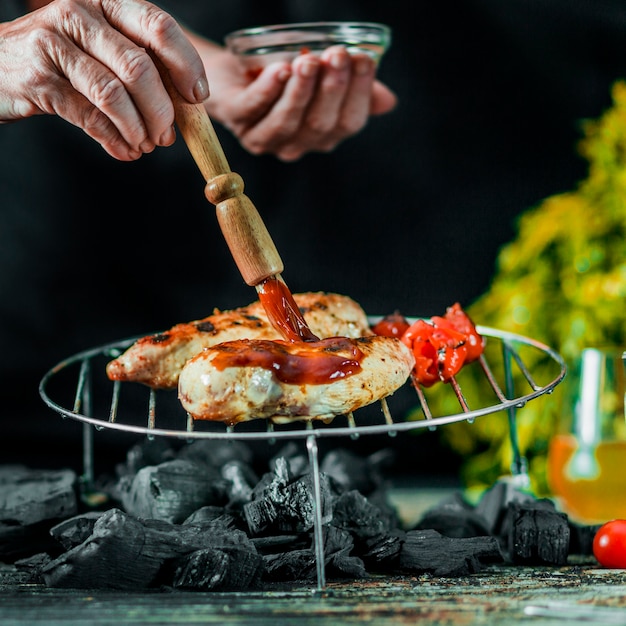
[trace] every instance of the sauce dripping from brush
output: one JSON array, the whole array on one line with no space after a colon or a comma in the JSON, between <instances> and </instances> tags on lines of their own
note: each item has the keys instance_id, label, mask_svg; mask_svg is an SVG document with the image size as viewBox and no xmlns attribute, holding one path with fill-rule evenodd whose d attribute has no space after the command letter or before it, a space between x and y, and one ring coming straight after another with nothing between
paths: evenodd
<instances>
[{"instance_id":1,"label":"sauce dripping from brush","mask_svg":"<svg viewBox=\"0 0 626 626\"><path fill-rule=\"evenodd\" d=\"M257 285L257 291L259 299L265 310L272 325L287 341L296 342L312 342L319 341L318 337L310 330L289 289L283 280L275 276L270 276Z\"/></svg>"}]
</instances>

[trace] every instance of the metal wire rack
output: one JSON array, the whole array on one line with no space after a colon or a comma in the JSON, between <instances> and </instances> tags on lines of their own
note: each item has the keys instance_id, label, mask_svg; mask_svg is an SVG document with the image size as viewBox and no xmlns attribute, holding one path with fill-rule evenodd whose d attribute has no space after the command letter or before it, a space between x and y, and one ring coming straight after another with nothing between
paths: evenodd
<instances>
[{"instance_id":1,"label":"metal wire rack","mask_svg":"<svg viewBox=\"0 0 626 626\"><path fill-rule=\"evenodd\" d=\"M507 411L513 456L512 475L525 475L525 460L520 454L515 423L516 411L535 398L551 392L564 379L566 368L563 358L549 347L535 340L501 330L477 326L477 330L486 340L485 352L478 361L465 366L456 378L443 387L456 398L457 412L439 415L429 405L428 390L411 383L419 403L419 410L413 411L410 418L396 419L390 407L393 397L381 400L378 414L360 408L357 414L339 416L329 423L316 420L276 425L270 420L254 420L231 427L219 423L195 421L183 411L173 391L156 391L142 385L108 381L105 372L106 363L119 355L138 338L132 338L84 351L62 361L47 372L40 382L39 391L44 402L57 413L83 423L83 485L93 485L93 431L108 429L144 435L150 438L161 436L190 441L198 439L255 440L305 439L314 486L315 522L314 529L318 590L325 587L323 535L321 509L321 487L317 440L326 437L350 437L354 439L364 435L394 435L423 428L433 429L460 421L472 422L481 416ZM475 398L468 398L462 387L462 375L471 371L474 379L478 378L486 392ZM537 380L534 371L540 366L543 380ZM374 324L379 318L371 317L369 323Z\"/></svg>"}]
</instances>

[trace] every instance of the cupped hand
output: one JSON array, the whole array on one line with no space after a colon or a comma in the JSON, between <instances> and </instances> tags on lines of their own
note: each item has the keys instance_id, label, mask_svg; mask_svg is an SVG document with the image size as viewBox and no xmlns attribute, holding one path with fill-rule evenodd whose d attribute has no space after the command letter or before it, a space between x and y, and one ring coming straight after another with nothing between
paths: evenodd
<instances>
[{"instance_id":1,"label":"cupped hand","mask_svg":"<svg viewBox=\"0 0 626 626\"><path fill-rule=\"evenodd\" d=\"M226 50L211 51L209 55L203 54L203 47L198 46L204 59L211 86L211 96L206 102L210 115L228 128L248 151L254 154L273 154L283 161L295 161L310 152L329 152L347 138L357 134L366 124L371 116L390 112L396 105L396 95L377 79L375 63L365 55L352 55L340 46L331 47L318 57L312 54L299 55L291 64L278 63L268 66L255 79L247 76L236 58Z\"/></svg>"},{"instance_id":2,"label":"cupped hand","mask_svg":"<svg viewBox=\"0 0 626 626\"><path fill-rule=\"evenodd\" d=\"M168 70L177 89L187 101L197 103L205 100L209 92L202 60L174 18L151 3L140 0L56 0L45 6L11 22L0 24L0 121L7 122L41 114L54 114L81 128L111 155L120 160L134 160L158 146L171 145L175 139L173 106L150 54L154 54Z\"/></svg>"}]
</instances>

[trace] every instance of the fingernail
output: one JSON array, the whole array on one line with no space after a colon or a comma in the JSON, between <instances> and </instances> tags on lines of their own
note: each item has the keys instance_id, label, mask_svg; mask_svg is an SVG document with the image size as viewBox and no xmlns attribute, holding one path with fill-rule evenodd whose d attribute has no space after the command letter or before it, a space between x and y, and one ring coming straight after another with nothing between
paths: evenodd
<instances>
[{"instance_id":1,"label":"fingernail","mask_svg":"<svg viewBox=\"0 0 626 626\"><path fill-rule=\"evenodd\" d=\"M345 53L335 53L330 56L329 62L330 66L337 70L342 70L348 67L349 59Z\"/></svg>"},{"instance_id":2,"label":"fingernail","mask_svg":"<svg viewBox=\"0 0 626 626\"><path fill-rule=\"evenodd\" d=\"M315 76L318 71L319 65L316 61L312 60L306 60L301 63L299 67L299 72L303 77L307 78L311 78Z\"/></svg>"},{"instance_id":3,"label":"fingernail","mask_svg":"<svg viewBox=\"0 0 626 626\"><path fill-rule=\"evenodd\" d=\"M173 126L169 128L163 133L159 139L159 145L164 146L168 146L174 143L176 135L175 130Z\"/></svg>"},{"instance_id":4,"label":"fingernail","mask_svg":"<svg viewBox=\"0 0 626 626\"><path fill-rule=\"evenodd\" d=\"M280 70L277 75L278 80L282 82L286 82L291 76L291 68L287 67Z\"/></svg>"},{"instance_id":5,"label":"fingernail","mask_svg":"<svg viewBox=\"0 0 626 626\"><path fill-rule=\"evenodd\" d=\"M148 138L141 143L139 147L142 153L148 153L152 152L155 148L155 144L151 141Z\"/></svg>"},{"instance_id":6,"label":"fingernail","mask_svg":"<svg viewBox=\"0 0 626 626\"><path fill-rule=\"evenodd\" d=\"M206 79L202 78L202 79L198 80L195 86L194 91L194 95L197 101L201 102L205 100L209 97L210 93L209 87L208 83Z\"/></svg>"}]
</instances>

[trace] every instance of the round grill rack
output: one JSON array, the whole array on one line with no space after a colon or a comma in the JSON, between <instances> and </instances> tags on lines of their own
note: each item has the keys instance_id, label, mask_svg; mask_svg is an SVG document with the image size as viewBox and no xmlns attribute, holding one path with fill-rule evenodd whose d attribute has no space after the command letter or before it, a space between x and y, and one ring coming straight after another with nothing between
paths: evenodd
<instances>
[{"instance_id":1,"label":"round grill rack","mask_svg":"<svg viewBox=\"0 0 626 626\"><path fill-rule=\"evenodd\" d=\"M408 418L395 419L391 405L395 396L382 400L377 414L364 408L355 413L337 417L329 423L316 420L277 425L270 420L253 420L232 426L212 422L194 421L183 409L176 397L176 392L152 390L142 385L109 381L105 372L106 363L119 355L138 339L132 338L84 351L66 359L48 371L40 381L39 392L44 402L57 413L83 423L83 485L93 485L93 430L109 429L153 437L161 436L190 441L200 439L255 440L306 439L314 490L315 520L314 530L318 589L323 589L325 585L320 477L317 438L347 436L354 439L364 435L390 435L425 428L433 430L441 426L462 421L473 422L476 418L503 411L508 413L513 460L512 473L519 476L525 475L525 462L518 449L515 422L516 411L535 398L551 392L564 379L566 368L563 358L549 347L535 340L501 330L477 326L477 330L486 340L486 349L480 359L464 367L456 378L444 385L446 393L454 394L459 410L449 414L439 415L431 409L428 398L429 390L411 383L420 406ZM470 371L487 391L478 398L468 399L462 388L462 376ZM539 363L544 380L537 380L532 371ZM372 326L381 317L370 317Z\"/></svg>"}]
</instances>

